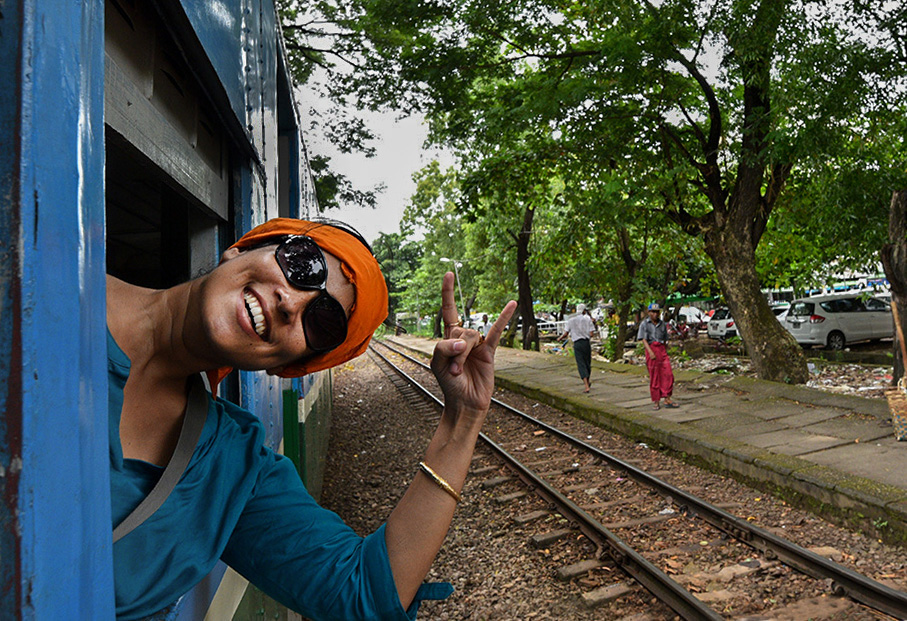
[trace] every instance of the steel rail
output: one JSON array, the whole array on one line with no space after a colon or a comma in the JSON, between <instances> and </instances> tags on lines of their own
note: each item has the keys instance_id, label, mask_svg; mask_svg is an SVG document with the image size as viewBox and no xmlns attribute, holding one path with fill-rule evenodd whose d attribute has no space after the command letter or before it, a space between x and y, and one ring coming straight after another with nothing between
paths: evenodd
<instances>
[{"instance_id":1,"label":"steel rail","mask_svg":"<svg viewBox=\"0 0 907 621\"><path fill-rule=\"evenodd\" d=\"M495 404L541 427L547 432L591 453L640 483L650 487L684 511L695 514L713 526L764 554L770 560L776 559L814 578L831 580L833 592L839 596L846 596L856 601L899 619L907 619L907 593L891 588L737 517L705 501L665 482L628 463L496 399L491 399ZM416 364L428 368L424 363L382 342L384 346Z\"/></svg>"},{"instance_id":2,"label":"steel rail","mask_svg":"<svg viewBox=\"0 0 907 621\"><path fill-rule=\"evenodd\" d=\"M483 433L478 436L526 483L529 488L545 500L554 505L563 516L573 523L623 570L684 619L691 621L718 621L724 618L693 595L578 506L547 483ZM408 381L413 383L428 398L443 408L442 401L372 347L372 351Z\"/></svg>"}]
</instances>

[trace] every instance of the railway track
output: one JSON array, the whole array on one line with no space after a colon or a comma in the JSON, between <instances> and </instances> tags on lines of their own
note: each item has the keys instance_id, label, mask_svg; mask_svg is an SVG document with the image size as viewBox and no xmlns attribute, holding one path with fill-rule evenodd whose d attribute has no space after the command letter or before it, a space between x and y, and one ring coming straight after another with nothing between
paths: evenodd
<instances>
[{"instance_id":1,"label":"railway track","mask_svg":"<svg viewBox=\"0 0 907 621\"><path fill-rule=\"evenodd\" d=\"M545 507L518 517L521 524L559 513L561 528L540 531L533 540L538 547L551 546L579 531L594 543L595 551L589 557L559 571L561 577L573 578L587 571L621 569L683 619L723 619L713 606L740 611L748 618L823 618L830 595L854 601L845 618L866 619L907 619L907 595L877 582L730 513L733 502L721 508L665 481L670 472L648 472L634 464L633 456L621 458L495 399L482 441L516 475L488 478L482 486L501 489L503 498L520 497L519 482L542 499ZM805 580L811 580L813 598L801 598L794 613L789 606L783 614L751 604L767 598L746 594L761 593L760 581L767 575L779 576L779 571L802 594ZM375 348L371 349L384 368L391 369L426 400L442 405L436 394L419 384L419 380L434 387L427 364L381 341L382 346L407 362L411 377ZM583 594L588 603L623 592L620 586L612 583ZM790 602L784 593L774 593L768 601ZM715 584L732 584L733 588L715 589ZM490 473L498 468L486 467L481 473Z\"/></svg>"}]
</instances>

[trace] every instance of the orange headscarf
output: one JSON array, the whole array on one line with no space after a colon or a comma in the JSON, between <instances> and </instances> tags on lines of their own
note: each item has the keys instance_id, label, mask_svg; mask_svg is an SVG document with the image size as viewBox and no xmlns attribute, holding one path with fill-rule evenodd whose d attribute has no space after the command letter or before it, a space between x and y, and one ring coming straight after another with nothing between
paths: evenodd
<instances>
[{"instance_id":1,"label":"orange headscarf","mask_svg":"<svg viewBox=\"0 0 907 621\"><path fill-rule=\"evenodd\" d=\"M343 274L355 288L356 296L348 320L348 332L345 341L335 349L287 365L278 376L292 378L339 365L360 355L365 351L374 332L388 315L388 293L384 277L375 258L361 242L348 232L325 223L286 218L276 218L254 228L230 247L242 249L265 243L270 239L290 235L306 235L315 241L321 249L332 254L340 260ZM233 369L225 367L208 374L214 386Z\"/></svg>"}]
</instances>

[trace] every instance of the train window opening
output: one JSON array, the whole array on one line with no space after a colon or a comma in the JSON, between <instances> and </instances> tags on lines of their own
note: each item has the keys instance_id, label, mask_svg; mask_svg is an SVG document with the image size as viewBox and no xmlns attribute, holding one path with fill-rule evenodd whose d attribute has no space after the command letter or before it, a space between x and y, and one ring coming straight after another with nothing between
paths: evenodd
<instances>
[{"instance_id":1,"label":"train window opening","mask_svg":"<svg viewBox=\"0 0 907 621\"><path fill-rule=\"evenodd\" d=\"M106 134L107 167L106 172L107 270L109 274L135 284L153 288L164 288L186 280L191 274L189 237L190 233L189 221L190 205L188 199L178 191L162 172L108 127Z\"/></svg>"},{"instance_id":2,"label":"train window opening","mask_svg":"<svg viewBox=\"0 0 907 621\"><path fill-rule=\"evenodd\" d=\"M132 0L105 0L105 53L106 245L107 273L131 283L152 288L165 288L189 280L215 267L222 251L233 242L238 197L234 185L237 163L242 160L219 108L202 82L195 63L190 63L161 14L166 6ZM221 386L222 394L238 399L237 378L230 377Z\"/></svg>"},{"instance_id":3,"label":"train window opening","mask_svg":"<svg viewBox=\"0 0 907 621\"><path fill-rule=\"evenodd\" d=\"M174 181L175 187L225 222L230 217L230 141L214 107L162 19L151 3L107 0L105 9L105 121L108 126Z\"/></svg>"},{"instance_id":4,"label":"train window opening","mask_svg":"<svg viewBox=\"0 0 907 621\"><path fill-rule=\"evenodd\" d=\"M128 0L107 0L105 4L105 66L107 270L110 274L136 284L157 288L173 286L215 266L221 248L233 241L229 237L233 201L230 146L226 131L197 79L153 4Z\"/></svg>"}]
</instances>

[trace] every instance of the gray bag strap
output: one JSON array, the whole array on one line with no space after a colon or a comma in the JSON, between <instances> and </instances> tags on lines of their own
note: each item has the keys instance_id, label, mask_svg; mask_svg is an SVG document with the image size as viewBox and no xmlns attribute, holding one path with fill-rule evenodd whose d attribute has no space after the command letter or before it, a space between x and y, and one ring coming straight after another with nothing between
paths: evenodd
<instances>
[{"instance_id":1,"label":"gray bag strap","mask_svg":"<svg viewBox=\"0 0 907 621\"><path fill-rule=\"evenodd\" d=\"M151 491L135 509L113 530L113 543L117 541L140 525L160 507L172 491L183 474L193 454L207 417L208 409L208 396L201 375L195 375L190 381L190 388L183 422L176 448L160 478Z\"/></svg>"}]
</instances>

